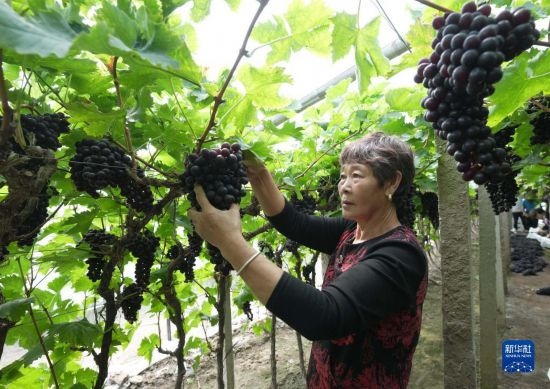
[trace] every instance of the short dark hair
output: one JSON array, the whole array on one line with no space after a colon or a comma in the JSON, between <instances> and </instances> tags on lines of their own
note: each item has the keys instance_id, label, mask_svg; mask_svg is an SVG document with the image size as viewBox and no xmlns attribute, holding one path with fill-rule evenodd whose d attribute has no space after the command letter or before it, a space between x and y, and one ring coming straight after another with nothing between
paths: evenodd
<instances>
[{"instance_id":1,"label":"short dark hair","mask_svg":"<svg viewBox=\"0 0 550 389\"><path fill-rule=\"evenodd\" d=\"M397 214L401 223L412 227L414 220L411 200L412 194L411 190L415 174L414 155L409 145L399 138L395 136L388 135L381 132L373 132L346 145L342 151L340 157L340 164L359 163L368 165L371 169L380 186L382 186L391 181L396 177L397 171L401 172L402 177L399 185L394 194L392 200L396 206Z\"/></svg>"}]
</instances>

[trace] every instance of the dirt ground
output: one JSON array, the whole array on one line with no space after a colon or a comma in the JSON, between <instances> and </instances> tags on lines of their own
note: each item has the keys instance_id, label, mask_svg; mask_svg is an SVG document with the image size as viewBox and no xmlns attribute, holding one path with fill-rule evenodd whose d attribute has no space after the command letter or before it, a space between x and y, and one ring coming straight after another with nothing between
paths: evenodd
<instances>
[{"instance_id":1,"label":"dirt ground","mask_svg":"<svg viewBox=\"0 0 550 389\"><path fill-rule=\"evenodd\" d=\"M508 277L508 288L506 326L502 339L532 339L535 343L535 372L522 374L501 373L498 365L499 389L527 389L550 388L550 380L547 376L550 366L550 296L535 295L536 290L542 287L550 286L550 266L535 276L524 276L520 274L510 273ZM434 389L443 388L442 330L441 315L441 287L436 283L431 282L424 306L423 323L421 336L415 355L409 389ZM251 333L237 331L234 336L235 342L235 355L236 389L267 389L271 387L270 355L269 334L257 336ZM305 389L305 381L300 371L296 337L295 332L279 321L276 338L277 370L278 389ZM165 389L173 387L176 366L174 360L166 359L152 365L137 376L127 378L118 388L146 388ZM194 389L217 388L215 355L204 357L197 371L193 372L186 380L184 387ZM310 343L303 338L304 351L307 365ZM546 260L550 263L550 251L546 251Z\"/></svg>"}]
</instances>

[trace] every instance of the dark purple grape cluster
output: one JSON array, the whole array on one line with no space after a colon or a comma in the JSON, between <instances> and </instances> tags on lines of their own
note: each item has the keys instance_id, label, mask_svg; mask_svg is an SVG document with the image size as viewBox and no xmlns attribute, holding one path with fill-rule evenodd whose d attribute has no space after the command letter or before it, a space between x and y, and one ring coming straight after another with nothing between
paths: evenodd
<instances>
[{"instance_id":1,"label":"dark purple grape cluster","mask_svg":"<svg viewBox=\"0 0 550 389\"><path fill-rule=\"evenodd\" d=\"M138 182L130 177L128 177L126 182L120 185L121 194L126 198L128 206L137 211L146 212L150 210L153 206L154 199L152 191L148 186ZM146 173L140 168L136 168L136 175L140 178L144 178Z\"/></svg>"},{"instance_id":2,"label":"dark purple grape cluster","mask_svg":"<svg viewBox=\"0 0 550 389\"><path fill-rule=\"evenodd\" d=\"M190 154L187 158L185 165L185 170L181 177L182 182L185 190L193 207L198 207L194 191L194 186L198 184L202 186L210 203L218 209L227 210L234 203L239 204L241 199L246 193L242 188L248 181L246 177L246 170L242 162L242 152L239 144L230 144L226 142L222 144L220 148L210 150L204 149L198 154Z\"/></svg>"},{"instance_id":3,"label":"dark purple grape cluster","mask_svg":"<svg viewBox=\"0 0 550 389\"><path fill-rule=\"evenodd\" d=\"M299 250L300 244L297 242L293 240L289 239L288 238L285 242L284 246L284 250L296 256L297 257L299 257Z\"/></svg>"},{"instance_id":4,"label":"dark purple grape cluster","mask_svg":"<svg viewBox=\"0 0 550 389\"><path fill-rule=\"evenodd\" d=\"M439 223L438 200L438 195L433 192L426 192L422 193L418 193L421 205L420 213L422 217L427 217L435 229L439 229Z\"/></svg>"},{"instance_id":5,"label":"dark purple grape cluster","mask_svg":"<svg viewBox=\"0 0 550 389\"><path fill-rule=\"evenodd\" d=\"M486 182L485 186L490 198L493 210L496 215L510 210L516 202L519 189L516 181L517 171L510 169L499 182ZM511 166L520 161L520 157L512 153L512 148L507 145L512 141L516 126L504 127L493 135L497 146L506 150L504 161Z\"/></svg>"},{"instance_id":6,"label":"dark purple grape cluster","mask_svg":"<svg viewBox=\"0 0 550 389\"><path fill-rule=\"evenodd\" d=\"M222 274L227 276L233 268L233 267L229 262L224 259L220 252L218 248L207 242L206 244L209 260L214 266L214 272Z\"/></svg>"},{"instance_id":7,"label":"dark purple grape cluster","mask_svg":"<svg viewBox=\"0 0 550 389\"><path fill-rule=\"evenodd\" d=\"M512 250L510 268L511 271L525 275L530 276L542 271L548 264L544 258L544 250L538 241L531 239L527 239L526 236L519 234L512 234L510 238L510 242Z\"/></svg>"},{"instance_id":8,"label":"dark purple grape cluster","mask_svg":"<svg viewBox=\"0 0 550 389\"><path fill-rule=\"evenodd\" d=\"M251 307L251 302L249 301L245 301L242 305L241 307L243 311L247 317L249 321L252 321L253 319L253 313Z\"/></svg>"},{"instance_id":9,"label":"dark purple grape cluster","mask_svg":"<svg viewBox=\"0 0 550 389\"><path fill-rule=\"evenodd\" d=\"M150 210L153 205L153 195L149 187L134 180L129 173L132 168L131 158L122 149L105 139L100 140L86 139L76 143L76 155L69 161L71 177L78 191L85 191L94 198L100 197L98 191L107 187L119 187L122 195L126 197L128 205L135 210L144 212ZM145 177L144 171L137 167L135 172L137 177L141 178Z\"/></svg>"},{"instance_id":10,"label":"dark purple grape cluster","mask_svg":"<svg viewBox=\"0 0 550 389\"><path fill-rule=\"evenodd\" d=\"M27 140L28 144L35 144L41 147L56 151L61 145L58 139L61 133L69 133L69 123L66 116L62 113L54 113L35 116L33 115L21 115L20 120L23 131Z\"/></svg>"},{"instance_id":11,"label":"dark purple grape cluster","mask_svg":"<svg viewBox=\"0 0 550 389\"><path fill-rule=\"evenodd\" d=\"M260 241L258 244L260 251L265 257L271 260L274 260L275 258L275 254L272 247L265 241Z\"/></svg>"},{"instance_id":12,"label":"dark purple grape cluster","mask_svg":"<svg viewBox=\"0 0 550 389\"><path fill-rule=\"evenodd\" d=\"M185 276L185 282L192 282L195 278L194 271L195 259L195 255L193 254L191 249L185 250L180 244L175 244L170 247L166 255L170 259L174 260L176 259L180 259L179 267L178 265L177 269Z\"/></svg>"},{"instance_id":13,"label":"dark purple grape cluster","mask_svg":"<svg viewBox=\"0 0 550 389\"><path fill-rule=\"evenodd\" d=\"M333 211L337 209L340 205L340 200L337 188L340 174L339 171L333 171L330 175L320 178L318 187L317 191L319 204L317 208L326 211Z\"/></svg>"},{"instance_id":14,"label":"dark purple grape cluster","mask_svg":"<svg viewBox=\"0 0 550 389\"><path fill-rule=\"evenodd\" d=\"M133 283L124 287L121 296L120 304L123 312L124 318L130 323L134 323L137 319L137 315L141 307L143 300L142 294L142 290L139 286Z\"/></svg>"},{"instance_id":15,"label":"dark purple grape cluster","mask_svg":"<svg viewBox=\"0 0 550 389\"><path fill-rule=\"evenodd\" d=\"M154 262L155 254L156 250L159 246L160 239L157 237L150 231L146 229L143 233L135 234L131 238L126 244L126 246L133 256L137 258L135 269L135 279L137 286L144 290L148 285L152 266Z\"/></svg>"},{"instance_id":16,"label":"dark purple grape cluster","mask_svg":"<svg viewBox=\"0 0 550 389\"><path fill-rule=\"evenodd\" d=\"M87 276L92 282L98 281L101 277L104 265L106 261L105 256L116 241L116 237L113 235L108 233L103 229L91 229L84 234L81 242L87 243L90 247L92 256L85 260L88 266Z\"/></svg>"},{"instance_id":17,"label":"dark purple grape cluster","mask_svg":"<svg viewBox=\"0 0 550 389\"><path fill-rule=\"evenodd\" d=\"M480 185L489 181L496 182L502 179L510 170L510 165L504 160L506 153L504 149L496 147L495 141L487 124L488 110L484 104L484 98L491 95L494 91L493 85L502 78L501 64L528 49L540 37L528 8L519 8L511 12L507 10L502 11L495 17L491 17L491 6L487 4L477 7L475 2L468 2L463 7L461 13L453 12L434 18L432 24L437 33L432 43L433 52L430 57L420 60L415 81L424 85L428 90L428 94L422 101L422 107L427 110L424 117L426 121L430 122L440 138L447 141L447 152L457 161L457 169L467 181L473 180Z\"/></svg>"},{"instance_id":18,"label":"dark purple grape cluster","mask_svg":"<svg viewBox=\"0 0 550 389\"><path fill-rule=\"evenodd\" d=\"M550 144L550 96L544 96L536 98L529 102L526 112L533 118L529 121L533 128L533 134L530 139L530 143L533 145L540 144Z\"/></svg>"},{"instance_id":19,"label":"dark purple grape cluster","mask_svg":"<svg viewBox=\"0 0 550 389\"><path fill-rule=\"evenodd\" d=\"M21 211L18 216L18 226L16 232L16 236L28 235L18 240L18 247L31 246L33 243L40 230L40 226L44 224L48 217L48 207L51 196L48 192L48 188L46 185L37 197L29 198L24 204L21 209Z\"/></svg>"},{"instance_id":20,"label":"dark purple grape cluster","mask_svg":"<svg viewBox=\"0 0 550 389\"><path fill-rule=\"evenodd\" d=\"M298 212L304 213L310 215L314 214L316 210L317 206L315 198L306 192L300 192L301 200L298 196L294 191L291 196L290 202Z\"/></svg>"},{"instance_id":21,"label":"dark purple grape cluster","mask_svg":"<svg viewBox=\"0 0 550 389\"><path fill-rule=\"evenodd\" d=\"M195 257L199 256L202 250L202 246L204 241L194 230L191 233L187 232L187 237L188 241L189 249L194 257Z\"/></svg>"}]
</instances>

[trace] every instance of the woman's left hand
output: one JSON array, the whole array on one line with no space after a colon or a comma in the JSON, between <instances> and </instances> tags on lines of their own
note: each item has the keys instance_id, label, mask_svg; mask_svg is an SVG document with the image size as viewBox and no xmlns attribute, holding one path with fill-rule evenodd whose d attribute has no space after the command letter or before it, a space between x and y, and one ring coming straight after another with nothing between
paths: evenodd
<instances>
[{"instance_id":1,"label":"woman's left hand","mask_svg":"<svg viewBox=\"0 0 550 389\"><path fill-rule=\"evenodd\" d=\"M194 187L197 201L200 206L201 212L194 208L188 209L188 215L195 227L196 232L205 240L220 249L236 243L239 239L243 239L240 215L240 208L238 204L232 204L229 210L220 210L215 207L209 202L202 187L198 185Z\"/></svg>"}]
</instances>

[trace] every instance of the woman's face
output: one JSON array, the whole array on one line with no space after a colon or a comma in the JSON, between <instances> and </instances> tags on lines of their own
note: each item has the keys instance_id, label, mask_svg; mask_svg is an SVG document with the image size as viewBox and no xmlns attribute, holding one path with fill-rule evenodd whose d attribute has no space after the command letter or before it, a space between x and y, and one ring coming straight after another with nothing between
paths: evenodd
<instances>
[{"instance_id":1,"label":"woman's face","mask_svg":"<svg viewBox=\"0 0 550 389\"><path fill-rule=\"evenodd\" d=\"M341 200L342 212L343 217L350 220L363 221L371 219L373 215L384 212L388 209L389 201L386 195L385 187L381 186L373 174L371 169L368 165L357 163L342 164L338 189Z\"/></svg>"}]
</instances>

